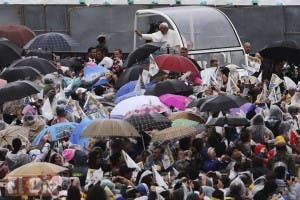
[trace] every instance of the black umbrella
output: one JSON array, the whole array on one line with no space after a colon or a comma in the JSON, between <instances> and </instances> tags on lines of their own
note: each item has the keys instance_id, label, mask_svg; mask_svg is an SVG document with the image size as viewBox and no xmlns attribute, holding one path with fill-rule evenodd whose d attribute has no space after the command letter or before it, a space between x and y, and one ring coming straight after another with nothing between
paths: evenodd
<instances>
[{"instance_id":1,"label":"black umbrella","mask_svg":"<svg viewBox=\"0 0 300 200\"><path fill-rule=\"evenodd\" d=\"M264 47L260 52L261 56L272 60L287 61L291 63L298 64L300 63L299 60L300 62L299 56L300 58L300 47L298 43L296 41L292 40L279 40L281 41L276 41L269 44Z\"/></svg>"},{"instance_id":2,"label":"black umbrella","mask_svg":"<svg viewBox=\"0 0 300 200\"><path fill-rule=\"evenodd\" d=\"M40 49L36 49L34 50L28 50L25 52L25 56L27 57L32 56L36 56L40 58L47 59L45 60L49 60L53 59L53 54L51 52Z\"/></svg>"},{"instance_id":3,"label":"black umbrella","mask_svg":"<svg viewBox=\"0 0 300 200\"><path fill-rule=\"evenodd\" d=\"M248 100L239 96L233 95L219 95L215 97L207 100L200 106L200 111L203 112L209 111L210 112L217 112L222 111L226 112L229 111L230 108L237 108L246 103L248 103Z\"/></svg>"},{"instance_id":4,"label":"black umbrella","mask_svg":"<svg viewBox=\"0 0 300 200\"><path fill-rule=\"evenodd\" d=\"M145 95L149 95L160 96L167 93L172 94L184 95L187 96L193 94L193 89L192 87L187 85L182 81L174 79L175 80L167 80L160 82L156 83L155 85L150 88L146 90Z\"/></svg>"},{"instance_id":5,"label":"black umbrella","mask_svg":"<svg viewBox=\"0 0 300 200\"><path fill-rule=\"evenodd\" d=\"M221 116L223 117L213 118L206 123L206 126L222 126L226 125L231 126L246 126L250 125L250 124L249 120L243 117L229 116Z\"/></svg>"},{"instance_id":6,"label":"black umbrella","mask_svg":"<svg viewBox=\"0 0 300 200\"><path fill-rule=\"evenodd\" d=\"M127 83L131 81L138 80L138 79L140 75L146 67L145 65L135 65L127 69L121 74L116 83L115 88L118 89Z\"/></svg>"},{"instance_id":7,"label":"black umbrella","mask_svg":"<svg viewBox=\"0 0 300 200\"><path fill-rule=\"evenodd\" d=\"M71 47L79 45L79 43L68 35L66 34L55 32L51 32L49 33L41 34L35 37L24 46L24 49L38 49L40 48L44 50L55 51L67 51L71 50Z\"/></svg>"},{"instance_id":8,"label":"black umbrella","mask_svg":"<svg viewBox=\"0 0 300 200\"><path fill-rule=\"evenodd\" d=\"M171 127L172 122L161 114L157 113L147 113L143 114L136 114L132 115L125 119L127 121L133 125L138 131L138 132L147 131L151 131L155 129L160 130L162 130L166 128Z\"/></svg>"},{"instance_id":9,"label":"black umbrella","mask_svg":"<svg viewBox=\"0 0 300 200\"><path fill-rule=\"evenodd\" d=\"M34 80L39 76L42 74L39 71L32 67L26 66L21 66L23 67L13 68L6 68L5 71L4 69L0 75L1 78L6 80L9 82L11 82L19 80Z\"/></svg>"},{"instance_id":10,"label":"black umbrella","mask_svg":"<svg viewBox=\"0 0 300 200\"><path fill-rule=\"evenodd\" d=\"M60 64L63 66L70 67L72 68L77 66L81 66L82 64L81 60L75 57L71 57L73 58L67 58L61 59Z\"/></svg>"},{"instance_id":11,"label":"black umbrella","mask_svg":"<svg viewBox=\"0 0 300 200\"><path fill-rule=\"evenodd\" d=\"M0 88L0 104L2 104L6 102L19 99L35 94L39 93L39 92L41 88L34 83L29 81L17 81L9 83L8 84Z\"/></svg>"},{"instance_id":12,"label":"black umbrella","mask_svg":"<svg viewBox=\"0 0 300 200\"><path fill-rule=\"evenodd\" d=\"M43 74L48 74L54 72L58 71L57 70L54 64L49 61L45 59L34 57L25 57L27 58L20 59L12 63L9 67L10 68L17 68L21 66L29 66L34 68L39 71Z\"/></svg>"},{"instance_id":13,"label":"black umbrella","mask_svg":"<svg viewBox=\"0 0 300 200\"><path fill-rule=\"evenodd\" d=\"M127 68L131 67L134 64L145 59L145 58L149 57L150 54L158 50L164 43L158 42L150 42L152 43L147 43L142 45L129 54L125 63L124 62L124 67Z\"/></svg>"},{"instance_id":14,"label":"black umbrella","mask_svg":"<svg viewBox=\"0 0 300 200\"><path fill-rule=\"evenodd\" d=\"M0 39L0 68L2 68L6 67L12 63L13 61L21 58L22 50L22 49L12 42L6 39Z\"/></svg>"}]
</instances>

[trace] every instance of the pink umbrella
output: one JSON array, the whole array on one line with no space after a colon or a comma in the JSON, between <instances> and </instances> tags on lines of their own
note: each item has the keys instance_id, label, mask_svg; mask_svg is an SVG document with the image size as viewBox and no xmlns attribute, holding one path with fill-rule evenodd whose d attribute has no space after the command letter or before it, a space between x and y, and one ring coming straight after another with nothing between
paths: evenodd
<instances>
[{"instance_id":1,"label":"pink umbrella","mask_svg":"<svg viewBox=\"0 0 300 200\"><path fill-rule=\"evenodd\" d=\"M165 95L161 95L159 98L161 102L170 107L171 106L172 106L179 109L180 110L185 110L187 103L188 105L191 101L192 103L192 99L184 96L171 94L163 94Z\"/></svg>"},{"instance_id":2,"label":"pink umbrella","mask_svg":"<svg viewBox=\"0 0 300 200\"><path fill-rule=\"evenodd\" d=\"M127 117L134 114L138 114L153 113L159 113L168 112L170 111L167 107L160 105L145 104L143 105L142 106L137 108L137 109L130 111L125 114L125 117Z\"/></svg>"},{"instance_id":3,"label":"pink umbrella","mask_svg":"<svg viewBox=\"0 0 300 200\"><path fill-rule=\"evenodd\" d=\"M7 81L3 79L0 79L0 87L2 87L7 84Z\"/></svg>"}]
</instances>

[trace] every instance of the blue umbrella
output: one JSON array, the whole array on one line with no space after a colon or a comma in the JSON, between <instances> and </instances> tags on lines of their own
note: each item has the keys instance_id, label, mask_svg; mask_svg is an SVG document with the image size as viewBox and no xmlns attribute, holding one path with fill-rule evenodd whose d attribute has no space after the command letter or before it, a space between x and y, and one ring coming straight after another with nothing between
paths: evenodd
<instances>
[{"instance_id":1,"label":"blue umbrella","mask_svg":"<svg viewBox=\"0 0 300 200\"><path fill-rule=\"evenodd\" d=\"M135 87L137 83L137 79L136 81L131 81L124 85L119 89L115 95L115 97L116 99L131 92L133 92ZM151 87L154 84L151 82L145 85L142 85L143 90L144 89L147 89Z\"/></svg>"},{"instance_id":2,"label":"blue umbrella","mask_svg":"<svg viewBox=\"0 0 300 200\"><path fill-rule=\"evenodd\" d=\"M70 136L73 130L73 128L79 123L69 122L65 122L63 123L58 123L56 124L45 128L41 131L39 133L35 138L33 142L32 143L33 146L39 145L41 140L46 133L48 132L52 135L51 136L52 141L56 141L63 138L68 137Z\"/></svg>"},{"instance_id":3,"label":"blue umbrella","mask_svg":"<svg viewBox=\"0 0 300 200\"><path fill-rule=\"evenodd\" d=\"M116 91L115 98L116 98L120 97L128 93L133 92L135 87L137 83L137 80L133 81L131 81L122 86L117 92Z\"/></svg>"},{"instance_id":4,"label":"blue umbrella","mask_svg":"<svg viewBox=\"0 0 300 200\"><path fill-rule=\"evenodd\" d=\"M79 45L79 43L68 35L66 34L54 32L50 32L50 33L41 34L35 37L27 43L24 47L24 49L39 49L55 51L68 51L72 49L70 47Z\"/></svg>"},{"instance_id":5,"label":"blue umbrella","mask_svg":"<svg viewBox=\"0 0 300 200\"><path fill-rule=\"evenodd\" d=\"M134 96L138 96L142 95L134 91L133 91L131 92L130 92L119 97L115 99L115 102L116 104L124 100Z\"/></svg>"},{"instance_id":6,"label":"blue umbrella","mask_svg":"<svg viewBox=\"0 0 300 200\"><path fill-rule=\"evenodd\" d=\"M88 126L92 121L89 117L82 119L82 120L79 124L74 127L72 134L69 140L70 140L71 143L76 144L77 144L83 147L87 146L88 142L89 142L89 138L82 138L81 135L83 132L84 128Z\"/></svg>"}]
</instances>

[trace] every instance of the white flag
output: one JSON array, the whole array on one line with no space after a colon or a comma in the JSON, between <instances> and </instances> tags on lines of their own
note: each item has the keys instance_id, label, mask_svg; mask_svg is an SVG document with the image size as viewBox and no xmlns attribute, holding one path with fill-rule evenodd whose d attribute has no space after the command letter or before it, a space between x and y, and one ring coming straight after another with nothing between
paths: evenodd
<instances>
[{"instance_id":1,"label":"white flag","mask_svg":"<svg viewBox=\"0 0 300 200\"><path fill-rule=\"evenodd\" d=\"M293 88L297 88L297 86L295 82L291 79L290 78L285 76L284 79L285 84L287 89Z\"/></svg>"},{"instance_id":2,"label":"white flag","mask_svg":"<svg viewBox=\"0 0 300 200\"><path fill-rule=\"evenodd\" d=\"M230 76L228 78L226 89L226 93L230 94L234 94L233 90L232 89L232 83L231 85L232 82Z\"/></svg>"},{"instance_id":3,"label":"white flag","mask_svg":"<svg viewBox=\"0 0 300 200\"><path fill-rule=\"evenodd\" d=\"M281 100L282 96L281 92L280 87L277 87L276 94L275 93L276 99L277 102Z\"/></svg>"},{"instance_id":4,"label":"white flag","mask_svg":"<svg viewBox=\"0 0 300 200\"><path fill-rule=\"evenodd\" d=\"M154 177L155 182L160 186L165 188L166 190L168 187L168 186L161 175L158 173L154 166L152 166L152 169Z\"/></svg>"},{"instance_id":5,"label":"white flag","mask_svg":"<svg viewBox=\"0 0 300 200\"><path fill-rule=\"evenodd\" d=\"M137 79L137 81L136 85L134 89L134 91L135 93L140 95L144 94L145 90L141 88L142 84L141 81L142 83L142 78L140 74L138 81Z\"/></svg>"},{"instance_id":6,"label":"white flag","mask_svg":"<svg viewBox=\"0 0 300 200\"><path fill-rule=\"evenodd\" d=\"M280 85L280 84L284 81L277 76L279 75L273 74L272 74L269 86L270 89L272 89Z\"/></svg>"},{"instance_id":7,"label":"white flag","mask_svg":"<svg viewBox=\"0 0 300 200\"><path fill-rule=\"evenodd\" d=\"M173 167L173 171L176 178L179 174L179 171L177 170L175 170L177 169Z\"/></svg>"},{"instance_id":8,"label":"white flag","mask_svg":"<svg viewBox=\"0 0 300 200\"><path fill-rule=\"evenodd\" d=\"M150 60L149 69L149 73L152 77L158 73L159 72L159 68L156 62L155 61L154 56L153 58L152 54L150 54L149 59L150 59L149 62Z\"/></svg>"},{"instance_id":9,"label":"white flag","mask_svg":"<svg viewBox=\"0 0 300 200\"><path fill-rule=\"evenodd\" d=\"M257 78L260 83L262 82L262 72L261 72L258 77L259 78Z\"/></svg>"},{"instance_id":10,"label":"white flag","mask_svg":"<svg viewBox=\"0 0 300 200\"><path fill-rule=\"evenodd\" d=\"M127 167L129 168L133 168L139 170L137 171L141 171L141 169L138 165L138 164L134 162L130 156L123 150L122 149L122 154L126 163Z\"/></svg>"},{"instance_id":11,"label":"white flag","mask_svg":"<svg viewBox=\"0 0 300 200\"><path fill-rule=\"evenodd\" d=\"M43 107L42 105L41 110L42 116L48 120L54 119L53 118L54 116L53 115L52 108L48 97L44 102Z\"/></svg>"},{"instance_id":12,"label":"white flag","mask_svg":"<svg viewBox=\"0 0 300 200\"><path fill-rule=\"evenodd\" d=\"M142 80L145 85L149 83L150 83L150 75L148 71L147 70L143 70L142 75Z\"/></svg>"}]
</instances>

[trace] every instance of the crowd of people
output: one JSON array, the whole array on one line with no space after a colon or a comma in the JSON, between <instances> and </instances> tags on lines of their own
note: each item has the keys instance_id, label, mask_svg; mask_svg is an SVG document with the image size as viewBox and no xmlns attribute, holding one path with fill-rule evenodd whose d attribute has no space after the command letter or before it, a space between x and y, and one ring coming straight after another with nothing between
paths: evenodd
<instances>
[{"instance_id":1,"label":"crowd of people","mask_svg":"<svg viewBox=\"0 0 300 200\"><path fill-rule=\"evenodd\" d=\"M300 181L298 172L300 144L299 136L300 126L300 92L297 85L288 84L281 69L275 68L271 80L260 80L254 76L240 77L232 66L219 66L218 60L211 60L211 76L209 81L204 82L203 74L163 72L163 76L154 80L152 85L171 79L178 79L193 88L193 93L189 97L191 101L184 111L171 105L170 109L160 114L169 119L175 112L187 112L197 116L202 122L197 122L197 133L171 140L151 142L151 138L155 132L140 131L140 138L120 137L91 137L86 145L72 143L67 136L55 141L47 131L37 145L32 145L38 134L47 127L66 122L80 122L86 117L94 118L89 114L92 104L88 109L86 103L92 95L101 106L96 107L96 112L101 112L101 118L109 118L109 113L114 107L114 96L118 90L115 87L119 77L128 70L123 67L125 61L120 49L113 50L113 58L108 56L108 48L105 42L105 35L99 35L97 39L99 43L96 47L89 47L86 59L70 58L73 62L70 66L65 66L60 59L53 60L58 68L56 73L47 75L35 81L43 85L43 94L2 104L2 112L1 131L13 126L27 127L30 131L26 143L22 137L16 137L8 142L1 141L0 158L0 178L4 179L12 171L32 162L47 162L60 166L66 167L66 171L57 175L68 181L67 186L59 185L60 195L55 197L41 197L45 199L90 200L122 199L151 200L161 199L172 200L222 200L226 199L241 200L245 199L264 200L274 199L296 200L300 199ZM200 103L221 95L234 95L248 99L249 105L246 110L239 111L236 115L252 122L246 126L225 125L221 126L204 126L213 117L229 116L230 111L218 112L202 112ZM135 32L144 39L161 42L161 38L177 46L171 36L163 38L169 27L163 23L159 27L162 31L154 35ZM85 74L87 67L98 67L104 67L106 71L87 80ZM78 102L79 115L74 114L74 109L68 109L70 100ZM19 199L22 197L8 197L3 187L0 199ZM53 115L48 117L44 109L49 101ZM259 54L249 57L249 59L262 62L262 58ZM179 53L188 58L188 49L182 47ZM246 41L245 50L247 54L251 52L250 43ZM202 70L193 59L189 58L198 70ZM140 87L144 88L144 82Z\"/></svg>"}]
</instances>

